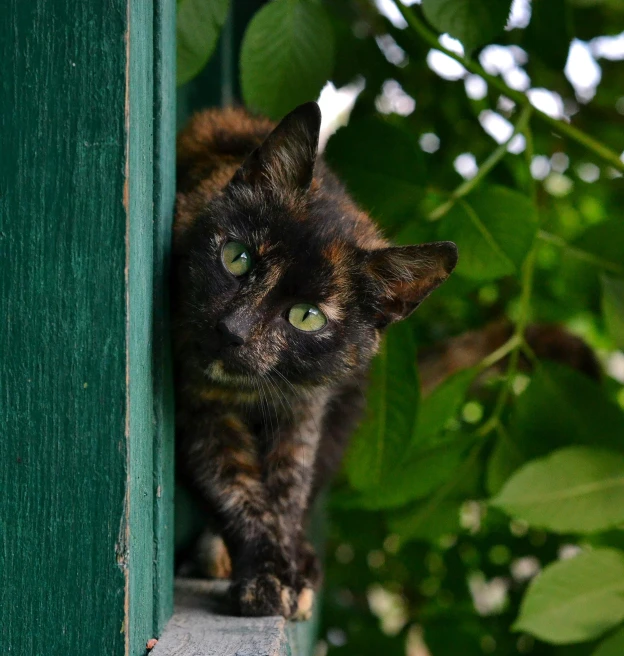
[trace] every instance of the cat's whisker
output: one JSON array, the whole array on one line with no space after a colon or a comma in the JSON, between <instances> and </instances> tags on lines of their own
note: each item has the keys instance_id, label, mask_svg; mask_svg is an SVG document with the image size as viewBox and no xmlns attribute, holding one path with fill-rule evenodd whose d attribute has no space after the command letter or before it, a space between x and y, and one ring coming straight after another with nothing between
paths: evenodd
<instances>
[{"instance_id":1,"label":"cat's whisker","mask_svg":"<svg viewBox=\"0 0 624 656\"><path fill-rule=\"evenodd\" d=\"M298 394L296 389L288 379L280 372L278 370L274 370L274 373L278 375L291 389L294 395ZM314 425L319 435L321 434L319 426L315 416L313 419Z\"/></svg>"},{"instance_id":2,"label":"cat's whisker","mask_svg":"<svg viewBox=\"0 0 624 656\"><path fill-rule=\"evenodd\" d=\"M271 383L270 379L265 379L267 386L267 388L271 396L272 403L275 410L275 417L277 426L277 430L276 439L274 436L274 446L279 446L281 439L281 431L280 418L278 410L275 401L276 396L279 402L279 398L276 394L274 397L274 389L275 389Z\"/></svg>"},{"instance_id":3,"label":"cat's whisker","mask_svg":"<svg viewBox=\"0 0 624 656\"><path fill-rule=\"evenodd\" d=\"M271 415L271 405L269 401L268 390L264 385L263 379L259 378L258 380L261 388L266 406L268 420L268 424L270 427L271 432L270 439L270 444L271 448L275 448L276 436L275 428L273 424L273 419Z\"/></svg>"},{"instance_id":4,"label":"cat's whisker","mask_svg":"<svg viewBox=\"0 0 624 656\"><path fill-rule=\"evenodd\" d=\"M298 394L297 390L294 386L281 372L276 369L272 371L274 373L280 377L292 391L294 399L295 398L297 398Z\"/></svg>"},{"instance_id":5,"label":"cat's whisker","mask_svg":"<svg viewBox=\"0 0 624 656\"><path fill-rule=\"evenodd\" d=\"M355 381L357 387L361 395L363 400L366 402L366 393L362 386L362 384L360 380L356 378Z\"/></svg>"},{"instance_id":6,"label":"cat's whisker","mask_svg":"<svg viewBox=\"0 0 624 656\"><path fill-rule=\"evenodd\" d=\"M258 379L258 385L259 391L261 398L261 403L263 411L264 423L265 428L268 429L270 425L272 431L272 426L270 422L270 410L268 402L264 388L260 379Z\"/></svg>"},{"instance_id":7,"label":"cat's whisker","mask_svg":"<svg viewBox=\"0 0 624 656\"><path fill-rule=\"evenodd\" d=\"M280 403L287 416L290 412L290 417L294 417L294 413L291 402L286 395L283 390L280 389L278 382L272 379L270 372L268 380L271 380L272 383L280 401Z\"/></svg>"},{"instance_id":8,"label":"cat's whisker","mask_svg":"<svg viewBox=\"0 0 624 656\"><path fill-rule=\"evenodd\" d=\"M267 418L265 414L265 410L264 406L262 393L260 388L260 384L258 379L252 379L256 390L258 394L258 400L261 413L262 417L262 424L266 426L267 424Z\"/></svg>"},{"instance_id":9,"label":"cat's whisker","mask_svg":"<svg viewBox=\"0 0 624 656\"><path fill-rule=\"evenodd\" d=\"M275 398L279 402L282 408L285 409L282 399L279 394L279 391L269 376L265 380L270 391L275 410L276 419L278 434L278 442L281 436L280 413L275 402Z\"/></svg>"}]
</instances>

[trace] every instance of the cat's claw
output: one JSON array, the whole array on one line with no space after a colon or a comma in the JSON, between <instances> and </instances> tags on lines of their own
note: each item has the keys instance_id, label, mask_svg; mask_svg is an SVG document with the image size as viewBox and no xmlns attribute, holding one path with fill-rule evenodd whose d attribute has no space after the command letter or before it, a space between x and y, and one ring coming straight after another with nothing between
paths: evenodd
<instances>
[{"instance_id":1,"label":"cat's claw","mask_svg":"<svg viewBox=\"0 0 624 656\"><path fill-rule=\"evenodd\" d=\"M234 597L238 604L238 610L242 616L271 616L280 615L286 618L293 618L297 612L298 606L297 594L293 588L284 584L275 576L271 574L262 574L252 579L245 580L235 584L233 589Z\"/></svg>"},{"instance_id":2,"label":"cat's claw","mask_svg":"<svg viewBox=\"0 0 624 656\"><path fill-rule=\"evenodd\" d=\"M294 620L299 620L301 621L310 619L312 615L315 594L313 589L309 587L305 587L300 592L297 599L297 608L292 618Z\"/></svg>"}]
</instances>

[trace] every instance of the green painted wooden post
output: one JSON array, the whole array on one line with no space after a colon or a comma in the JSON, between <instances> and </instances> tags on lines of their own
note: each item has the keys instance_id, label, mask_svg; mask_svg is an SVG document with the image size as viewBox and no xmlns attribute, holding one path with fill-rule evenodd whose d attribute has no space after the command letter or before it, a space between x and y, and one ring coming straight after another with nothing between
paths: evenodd
<instances>
[{"instance_id":1,"label":"green painted wooden post","mask_svg":"<svg viewBox=\"0 0 624 656\"><path fill-rule=\"evenodd\" d=\"M154 145L154 337L154 417L155 423L154 468L155 501L154 608L154 634L159 635L173 611L174 511L174 437L172 376L168 326L169 307L168 300L171 229L175 196L175 154L176 106L175 81L176 1L172 0L161 0L155 3L154 24L154 110L155 122Z\"/></svg>"},{"instance_id":2,"label":"green painted wooden post","mask_svg":"<svg viewBox=\"0 0 624 656\"><path fill-rule=\"evenodd\" d=\"M173 89L175 0L83 0L8 0L0 24L0 85L2 152L0 167L0 638L3 653L18 656L104 654L108 656L144 654L146 641L162 626L171 610L171 513L172 481L171 411L163 293L173 192Z\"/></svg>"}]
</instances>

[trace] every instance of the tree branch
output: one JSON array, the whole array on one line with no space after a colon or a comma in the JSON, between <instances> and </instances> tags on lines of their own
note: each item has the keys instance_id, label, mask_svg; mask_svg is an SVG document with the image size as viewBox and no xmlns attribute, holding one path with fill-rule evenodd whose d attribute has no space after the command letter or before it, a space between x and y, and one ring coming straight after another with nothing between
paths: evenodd
<instances>
[{"instance_id":1,"label":"tree branch","mask_svg":"<svg viewBox=\"0 0 624 656\"><path fill-rule=\"evenodd\" d=\"M508 147L510 143L516 135L525 131L527 127L533 108L529 105L524 106L511 136L503 143L498 146L483 163L479 168L475 176L459 185L447 200L432 211L427 218L431 221L435 221L443 217L455 204L460 199L469 193L494 167L505 155Z\"/></svg>"},{"instance_id":2,"label":"tree branch","mask_svg":"<svg viewBox=\"0 0 624 656\"><path fill-rule=\"evenodd\" d=\"M530 105L530 101L526 94L510 88L499 78L489 74L477 63L466 57L449 50L440 44L436 36L416 15L412 10L405 6L398 0L394 0L395 5L413 31L434 48L442 52L456 61L470 71L484 78L491 86L496 88L518 104L523 106ZM589 135L568 123L552 117L538 109L535 109L535 115L548 124L556 131L579 143L619 171L624 172L624 163L615 152Z\"/></svg>"},{"instance_id":3,"label":"tree branch","mask_svg":"<svg viewBox=\"0 0 624 656\"><path fill-rule=\"evenodd\" d=\"M624 275L624 267L603 259L591 253L585 251L581 248L571 244L561 237L543 230L539 230L537 235L538 239L551 244L557 247L565 250L578 259L592 265L618 275Z\"/></svg>"}]
</instances>

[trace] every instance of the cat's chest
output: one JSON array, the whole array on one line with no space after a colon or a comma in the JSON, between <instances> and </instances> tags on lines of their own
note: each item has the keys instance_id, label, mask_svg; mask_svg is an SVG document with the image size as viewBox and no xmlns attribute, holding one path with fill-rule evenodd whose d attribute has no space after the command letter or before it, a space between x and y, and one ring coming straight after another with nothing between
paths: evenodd
<instances>
[{"instance_id":1,"label":"cat's chest","mask_svg":"<svg viewBox=\"0 0 624 656\"><path fill-rule=\"evenodd\" d=\"M216 424L220 423L219 417L235 417L243 429L251 438L260 454L270 454L283 443L315 445L320 439L326 410L326 394L320 393L314 398L304 400L284 398L274 404L262 399L257 403L247 403L241 404L221 403L213 410Z\"/></svg>"}]
</instances>

